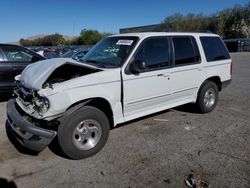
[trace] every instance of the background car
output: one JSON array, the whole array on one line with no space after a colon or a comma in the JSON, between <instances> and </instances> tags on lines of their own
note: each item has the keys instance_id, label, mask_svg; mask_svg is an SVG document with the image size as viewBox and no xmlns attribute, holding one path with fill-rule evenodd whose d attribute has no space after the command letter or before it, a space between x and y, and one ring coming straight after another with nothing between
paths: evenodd
<instances>
[{"instance_id":1,"label":"background car","mask_svg":"<svg viewBox=\"0 0 250 188\"><path fill-rule=\"evenodd\" d=\"M71 50L67 52L60 57L65 58L71 58L75 60L77 60L83 58L86 53L91 49L89 48L79 48L77 49Z\"/></svg>"},{"instance_id":2,"label":"background car","mask_svg":"<svg viewBox=\"0 0 250 188\"><path fill-rule=\"evenodd\" d=\"M59 54L57 53L58 52L52 49L43 49L37 52L36 53L43 56L48 59L54 58L58 58L59 56Z\"/></svg>"},{"instance_id":3,"label":"background car","mask_svg":"<svg viewBox=\"0 0 250 188\"><path fill-rule=\"evenodd\" d=\"M3 96L8 95L12 93L15 86L14 76L15 78L15 76L20 74L25 67L30 64L38 61L46 59L46 58L28 49L21 46L16 45L4 44L0 44L0 97Z\"/></svg>"}]
</instances>

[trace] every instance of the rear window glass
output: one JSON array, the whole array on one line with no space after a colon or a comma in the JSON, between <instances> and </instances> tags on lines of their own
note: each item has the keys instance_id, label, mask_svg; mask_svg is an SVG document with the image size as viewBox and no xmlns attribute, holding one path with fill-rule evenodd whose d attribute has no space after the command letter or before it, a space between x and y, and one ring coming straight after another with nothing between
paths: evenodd
<instances>
[{"instance_id":1,"label":"rear window glass","mask_svg":"<svg viewBox=\"0 0 250 188\"><path fill-rule=\"evenodd\" d=\"M221 60L230 59L229 53L228 52L225 46L222 41L219 37L200 37L201 42L204 50L207 62L217 61Z\"/></svg>"},{"instance_id":2,"label":"rear window glass","mask_svg":"<svg viewBox=\"0 0 250 188\"><path fill-rule=\"evenodd\" d=\"M199 63L200 61L200 57L196 42L194 38L189 36L181 37L177 36L179 37L174 37L172 38L174 47L175 60L175 64L176 66L192 64Z\"/></svg>"}]
</instances>

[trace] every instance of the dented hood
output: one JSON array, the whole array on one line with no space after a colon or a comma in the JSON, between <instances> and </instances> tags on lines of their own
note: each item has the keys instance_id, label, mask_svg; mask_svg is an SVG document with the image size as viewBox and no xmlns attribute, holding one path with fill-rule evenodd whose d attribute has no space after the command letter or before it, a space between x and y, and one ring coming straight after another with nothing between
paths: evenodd
<instances>
[{"instance_id":1,"label":"dented hood","mask_svg":"<svg viewBox=\"0 0 250 188\"><path fill-rule=\"evenodd\" d=\"M61 66L65 64L70 64L79 66L86 67L93 69L98 69L98 68L75 61L73 59L67 58L54 58L56 59L51 59L40 61L36 63L31 64L26 67L21 74L20 81L22 85L29 89L31 89L35 91L41 89L43 85L51 74L52 74L54 70Z\"/></svg>"}]
</instances>

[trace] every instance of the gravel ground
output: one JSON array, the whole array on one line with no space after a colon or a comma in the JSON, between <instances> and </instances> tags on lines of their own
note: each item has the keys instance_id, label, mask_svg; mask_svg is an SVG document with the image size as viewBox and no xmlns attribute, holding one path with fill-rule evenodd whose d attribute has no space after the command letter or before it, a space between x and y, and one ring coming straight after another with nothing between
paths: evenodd
<instances>
[{"instance_id":1,"label":"gravel ground","mask_svg":"<svg viewBox=\"0 0 250 188\"><path fill-rule=\"evenodd\" d=\"M0 187L11 185L18 188L47 187L51 188L58 187L62 188L75 187L100 187L104 188L117 187L185 187L184 180L190 173L198 174L213 187L223 187L237 188L250 187L250 120L250 53L233 53L232 57L233 61L233 82L220 93L220 99L215 110L208 114L201 114L193 113L189 106L179 107L128 123L112 130L108 141L103 150L94 156L84 160L74 161L59 157L47 149L36 156L19 153L9 141L5 133L6 109L6 102L0 103Z\"/></svg>"}]
</instances>

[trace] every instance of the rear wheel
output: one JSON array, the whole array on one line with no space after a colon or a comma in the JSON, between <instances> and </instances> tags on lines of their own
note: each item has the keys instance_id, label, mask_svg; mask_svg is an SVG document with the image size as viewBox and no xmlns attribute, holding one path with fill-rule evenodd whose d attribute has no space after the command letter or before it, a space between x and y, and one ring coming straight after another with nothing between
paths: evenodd
<instances>
[{"instance_id":1,"label":"rear wheel","mask_svg":"<svg viewBox=\"0 0 250 188\"><path fill-rule=\"evenodd\" d=\"M74 159L81 159L86 158L95 154L102 149L107 141L109 134L109 122L105 114L100 110L94 107L90 106L85 106L80 109L67 116L58 128L58 142L60 147L67 157Z\"/></svg>"},{"instance_id":2,"label":"rear wheel","mask_svg":"<svg viewBox=\"0 0 250 188\"><path fill-rule=\"evenodd\" d=\"M218 100L219 95L218 88L217 84L211 81L205 81L202 85L198 93L197 101L196 103L198 107L198 110L202 113L207 113L211 111L216 107Z\"/></svg>"}]
</instances>

